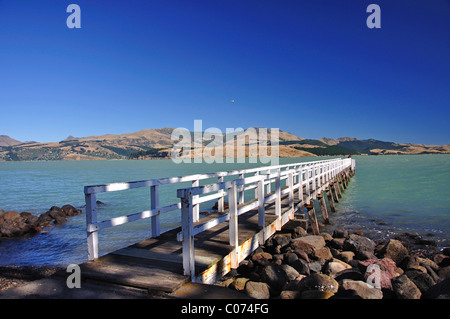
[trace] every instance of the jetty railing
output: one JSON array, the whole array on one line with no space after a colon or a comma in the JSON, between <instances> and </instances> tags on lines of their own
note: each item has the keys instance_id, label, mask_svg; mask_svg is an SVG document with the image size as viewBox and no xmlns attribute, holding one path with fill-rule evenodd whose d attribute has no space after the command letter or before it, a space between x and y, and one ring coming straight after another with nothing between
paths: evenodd
<instances>
[{"instance_id":1,"label":"jetty railing","mask_svg":"<svg viewBox=\"0 0 450 319\"><path fill-rule=\"evenodd\" d=\"M231 268L237 268L240 262L246 258L251 252L264 242L290 220L294 218L294 213L300 211L321 193L340 173L349 168L354 169L354 159L337 159L333 160L290 164L283 167L269 167L260 170L252 176L248 177L241 176L234 180L181 189L176 192L181 201L182 221L181 230L178 234L178 240L182 241L183 261L184 274L191 277L192 282L196 280L195 265L195 257L194 236L223 222L229 221L229 244L231 248L230 257ZM258 208L258 226L260 230L256 236L257 240L248 245L238 245L238 216ZM227 193L229 208L227 212L217 217L195 225L195 207L201 203L217 198L222 199ZM275 200L276 221L272 224L276 227L265 227L265 204ZM255 189L254 197L246 202L242 197L242 190L250 190ZM288 205L282 213L281 200L288 193ZM273 193L266 186L273 182L276 184ZM297 193L298 203L294 206L294 194ZM260 173L265 169L267 173ZM284 180L285 186L281 187Z\"/></svg>"},{"instance_id":2,"label":"jetty railing","mask_svg":"<svg viewBox=\"0 0 450 319\"><path fill-rule=\"evenodd\" d=\"M309 162L304 162L231 171L189 175L185 176L89 186L85 186L87 245L88 243L88 259L93 260L99 258L98 232L104 229L121 225L134 221L149 218L151 219L151 231L152 237L157 237L161 234L160 215L172 211L181 210L181 232L177 235L178 240L183 241L183 263L184 273L194 278L195 273L194 264L194 236L199 233L227 220L231 220L230 227L232 235L229 242L233 248L237 246L237 216L258 207L260 227L264 226L264 204L275 199L276 203L277 214L281 217L281 209L280 202L283 195L289 193L290 199L294 197L294 191L301 189L305 186L306 197L299 191L298 196L301 201L309 204L311 198L315 198L318 189L345 169L355 164L353 159L331 159ZM98 221L96 195L100 193L121 191L138 188L150 188L150 206L147 210L105 220ZM176 194L181 201L161 206L159 200L159 187L163 185L180 183L191 182L192 187L179 189ZM218 217L193 227L194 223L200 221L199 204L213 200L217 200L217 211L225 213ZM200 186L200 182L212 178L217 178L217 183ZM246 202L246 191L255 189L253 198ZM224 199L228 195L229 208L226 214ZM240 257L236 255L233 259L233 265L236 266ZM280 222L279 229L283 224L283 218L279 217ZM262 234L261 240L263 243L267 236ZM226 176L230 181L223 181ZM292 215L296 208L292 207Z\"/></svg>"}]
</instances>

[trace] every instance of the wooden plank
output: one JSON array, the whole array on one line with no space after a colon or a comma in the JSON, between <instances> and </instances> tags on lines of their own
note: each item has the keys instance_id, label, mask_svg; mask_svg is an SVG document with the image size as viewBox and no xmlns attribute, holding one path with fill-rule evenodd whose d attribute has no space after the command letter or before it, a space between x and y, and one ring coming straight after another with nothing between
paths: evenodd
<instances>
[{"instance_id":1,"label":"wooden plank","mask_svg":"<svg viewBox=\"0 0 450 319\"><path fill-rule=\"evenodd\" d=\"M101 261L94 261L81 264L80 266L82 278L92 279L129 286L134 287L158 290L168 292L172 292L186 282L187 282L187 277L164 269L151 267L145 267L136 265L132 266L128 264L123 264L115 262Z\"/></svg>"}]
</instances>

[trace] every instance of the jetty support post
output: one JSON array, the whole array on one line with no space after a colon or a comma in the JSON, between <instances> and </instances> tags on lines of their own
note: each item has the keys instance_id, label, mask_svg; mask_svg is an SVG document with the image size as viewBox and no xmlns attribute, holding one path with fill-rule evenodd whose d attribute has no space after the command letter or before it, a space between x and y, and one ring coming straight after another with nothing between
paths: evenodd
<instances>
[{"instance_id":1,"label":"jetty support post","mask_svg":"<svg viewBox=\"0 0 450 319\"><path fill-rule=\"evenodd\" d=\"M98 258L98 232L97 219L96 204L96 197L95 193L86 193L87 189L85 187L86 214L87 235L88 255L88 260L92 261Z\"/></svg>"},{"instance_id":2,"label":"jetty support post","mask_svg":"<svg viewBox=\"0 0 450 319\"><path fill-rule=\"evenodd\" d=\"M330 205L330 208L331 212L336 212L335 206L334 203L333 197L331 189L331 188L330 184L325 190L329 205Z\"/></svg>"},{"instance_id":3,"label":"jetty support post","mask_svg":"<svg viewBox=\"0 0 450 319\"><path fill-rule=\"evenodd\" d=\"M329 220L328 213L325 201L323 192L319 193L318 193L317 197L319 202L320 207L323 217L324 222L325 224L329 224Z\"/></svg>"}]
</instances>

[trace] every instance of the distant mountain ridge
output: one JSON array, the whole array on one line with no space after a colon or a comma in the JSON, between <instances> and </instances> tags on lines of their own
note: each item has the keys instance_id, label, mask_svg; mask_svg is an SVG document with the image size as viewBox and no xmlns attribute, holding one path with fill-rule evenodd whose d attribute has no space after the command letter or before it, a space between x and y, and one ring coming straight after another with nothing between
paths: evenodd
<instances>
[{"instance_id":1,"label":"distant mountain ridge","mask_svg":"<svg viewBox=\"0 0 450 319\"><path fill-rule=\"evenodd\" d=\"M146 129L131 133L119 134L108 134L78 138L70 136L59 142L42 143L34 142L21 142L5 135L0 135L0 161L66 160L136 159L170 158L170 154L174 144L178 142L172 140L171 135L174 128L165 127L156 129ZM338 139L326 138L316 139L307 139L279 130L279 157L327 156L341 156L366 154L371 155L396 154L431 154L450 153L450 145L430 146L419 144L402 144L371 139L364 140L348 137L342 137ZM250 145L254 145L258 141L248 141L243 150L246 157L253 157ZM215 145L209 141L203 141L203 150L211 150ZM193 152L187 152L186 156L193 156ZM272 131L268 130L269 137Z\"/></svg>"}]
</instances>

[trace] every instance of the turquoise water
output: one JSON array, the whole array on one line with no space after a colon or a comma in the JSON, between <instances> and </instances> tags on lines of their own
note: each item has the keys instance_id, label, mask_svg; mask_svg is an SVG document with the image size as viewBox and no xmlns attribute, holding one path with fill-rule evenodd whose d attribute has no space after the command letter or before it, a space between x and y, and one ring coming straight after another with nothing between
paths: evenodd
<instances>
[{"instance_id":1,"label":"turquoise water","mask_svg":"<svg viewBox=\"0 0 450 319\"><path fill-rule=\"evenodd\" d=\"M450 220L450 169L450 155L411 155L407 156L386 156L356 157L357 172L337 207L338 211L330 216L332 224L336 226L342 225L388 237L400 232L415 232L431 236L442 246L449 246ZM0 162L0 208L4 210L28 211L37 214L46 212L51 206L69 204L79 207L84 205L83 186L109 183L188 175L192 174L240 169L261 166L261 164L175 164L170 160L151 160L147 161L80 161L58 162ZM0 265L14 265L39 264L64 265L83 262L87 259L85 224L85 213L68 219L67 224L51 228L46 232L27 239L2 239L0 246ZM107 204L98 210L100 220L149 209L149 189L138 189L98 195L98 199ZM150 234L150 220L142 220L100 232L100 253L103 254L147 238ZM176 189L183 186L179 184L160 187L160 201L162 205L176 202ZM181 217L176 210L161 217L163 230L177 226ZM279 160L281 164L315 160L319 158L288 158Z\"/></svg>"}]
</instances>

